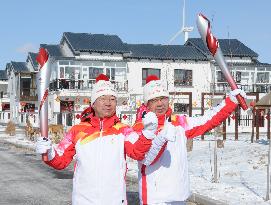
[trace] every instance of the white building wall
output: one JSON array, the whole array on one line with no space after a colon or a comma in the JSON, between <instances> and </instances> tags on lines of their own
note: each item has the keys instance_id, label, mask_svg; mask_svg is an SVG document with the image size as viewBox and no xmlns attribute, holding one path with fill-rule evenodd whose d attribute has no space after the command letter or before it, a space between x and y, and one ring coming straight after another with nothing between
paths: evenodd
<instances>
[{"instance_id":1,"label":"white building wall","mask_svg":"<svg viewBox=\"0 0 271 205\"><path fill-rule=\"evenodd\" d=\"M210 63L208 62L203 62L187 61L185 62L175 63L171 63L168 67L169 72L168 73L169 91L172 92L192 92L192 102L196 102L197 105L200 105L201 99L201 93L204 92L209 92L210 90L210 84L212 81ZM192 70L192 86L174 86L174 70L176 69L181 69Z\"/></svg>"},{"instance_id":2,"label":"white building wall","mask_svg":"<svg viewBox=\"0 0 271 205\"><path fill-rule=\"evenodd\" d=\"M61 48L64 56L69 57L74 57L73 53L69 47L66 41L63 41L62 45L61 43Z\"/></svg>"},{"instance_id":3,"label":"white building wall","mask_svg":"<svg viewBox=\"0 0 271 205\"><path fill-rule=\"evenodd\" d=\"M226 62L229 63L252 63L252 61L251 57L241 57L243 58L237 57L225 57Z\"/></svg>"},{"instance_id":4,"label":"white building wall","mask_svg":"<svg viewBox=\"0 0 271 205\"><path fill-rule=\"evenodd\" d=\"M123 58L122 54L115 54L111 55L110 53L102 53L104 54L99 53L91 52L93 53L86 52L84 53L80 53L80 55L79 56L75 56L76 59L85 60L104 60L109 61L107 60L114 61L119 61L123 60Z\"/></svg>"},{"instance_id":5,"label":"white building wall","mask_svg":"<svg viewBox=\"0 0 271 205\"><path fill-rule=\"evenodd\" d=\"M212 75L210 65L210 63L205 61L197 61L199 62L191 61L167 62L148 60L141 60L139 61L136 60L128 62L128 71L127 76L128 82L129 94L143 94L142 77L142 68L153 68L161 70L161 78L164 82L170 92L192 92L192 102L196 102L195 110L200 109L201 97L201 92L210 92L210 84L212 80ZM179 87L174 86L174 69L183 69L192 70L192 86L177 86Z\"/></svg>"},{"instance_id":6,"label":"white building wall","mask_svg":"<svg viewBox=\"0 0 271 205\"><path fill-rule=\"evenodd\" d=\"M128 69L127 76L129 93L132 94L143 94L142 77L142 70L143 68L160 69L161 77L161 81L162 79L165 83L166 86L167 82L166 74L168 71L168 64L161 61L155 60L148 60L142 59L144 60L138 60L134 59L133 61L129 61L127 64Z\"/></svg>"}]
</instances>

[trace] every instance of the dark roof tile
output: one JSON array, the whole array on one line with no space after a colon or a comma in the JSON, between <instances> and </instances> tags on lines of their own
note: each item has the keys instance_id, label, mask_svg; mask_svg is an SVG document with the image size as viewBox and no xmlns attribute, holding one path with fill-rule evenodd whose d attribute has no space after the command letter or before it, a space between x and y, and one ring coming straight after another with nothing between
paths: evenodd
<instances>
[{"instance_id":1,"label":"dark roof tile","mask_svg":"<svg viewBox=\"0 0 271 205\"><path fill-rule=\"evenodd\" d=\"M109 35L99 34L81 33L77 33L65 32L63 35L66 39L74 51L80 51L101 52L108 52L125 53L129 52L126 46L122 41L117 35Z\"/></svg>"},{"instance_id":2,"label":"dark roof tile","mask_svg":"<svg viewBox=\"0 0 271 205\"><path fill-rule=\"evenodd\" d=\"M143 58L160 59L164 59L183 60L207 60L206 56L193 47L180 45L163 45L157 44L159 45L149 44L127 44L128 47L131 52L131 56L129 57L136 58Z\"/></svg>"},{"instance_id":3,"label":"dark roof tile","mask_svg":"<svg viewBox=\"0 0 271 205\"><path fill-rule=\"evenodd\" d=\"M13 69L17 72L24 71L28 71L29 69L27 67L26 62L17 62L11 61L11 64L10 64Z\"/></svg>"},{"instance_id":4,"label":"dark roof tile","mask_svg":"<svg viewBox=\"0 0 271 205\"><path fill-rule=\"evenodd\" d=\"M0 70L0 80L8 80L8 79L7 75L6 70Z\"/></svg>"},{"instance_id":5,"label":"dark roof tile","mask_svg":"<svg viewBox=\"0 0 271 205\"><path fill-rule=\"evenodd\" d=\"M258 54L249 48L237 39L218 39L220 47L222 51L224 56L229 56L248 57L258 57ZM202 52L206 54L210 55L210 53L204 43L201 38L189 38L185 44L186 45L188 45L193 46L197 48Z\"/></svg>"},{"instance_id":6,"label":"dark roof tile","mask_svg":"<svg viewBox=\"0 0 271 205\"><path fill-rule=\"evenodd\" d=\"M42 47L46 49L47 49L47 52L48 50L50 56L59 57L63 57L63 54L59 45L49 44L40 44L40 47Z\"/></svg>"}]
</instances>

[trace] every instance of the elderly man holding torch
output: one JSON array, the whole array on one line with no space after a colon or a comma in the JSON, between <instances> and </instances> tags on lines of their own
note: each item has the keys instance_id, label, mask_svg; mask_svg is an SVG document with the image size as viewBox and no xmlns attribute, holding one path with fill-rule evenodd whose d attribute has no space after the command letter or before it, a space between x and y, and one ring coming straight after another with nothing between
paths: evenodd
<instances>
[{"instance_id":1,"label":"elderly man holding torch","mask_svg":"<svg viewBox=\"0 0 271 205\"><path fill-rule=\"evenodd\" d=\"M152 149L153 145L157 141L164 143L168 140L162 135L157 136L154 132L152 118L152 114L147 114L144 119L144 131L148 133L147 138L143 135L139 135L126 125L122 124L116 114L116 92L113 85L106 76L101 74L97 79L92 91L91 98L91 106L94 112L88 111L81 123L74 125L59 144L54 146L51 143L50 139L40 137L36 144L36 152L45 155L48 159L43 161L48 165L56 169L63 169L69 165L74 157L76 161L73 182L73 192L72 201L73 205L94 205L98 204L105 205L114 205L127 204L126 195L125 175L127 170L126 161L126 155L136 160L143 160L148 154L147 152Z\"/></svg>"},{"instance_id":2,"label":"elderly man holding torch","mask_svg":"<svg viewBox=\"0 0 271 205\"><path fill-rule=\"evenodd\" d=\"M169 93L163 85L163 82L155 76L148 76L146 85L144 87L144 100L145 112L149 113L153 113L151 122L158 122L158 127L153 126L154 130L150 133L157 133L157 136L168 135L164 137L171 140L166 142L154 143L154 147L147 154L145 159L139 162L139 183L140 203L144 205L183 205L190 194L189 187L188 167L186 143L187 138L193 138L199 136L219 125L234 111L238 104L236 97L239 94L245 97L245 93L239 89L230 92L228 96L216 107L206 112L203 116L195 117L189 117L185 115L173 115L170 107L169 106ZM133 129L139 133L143 132L146 137L150 134L143 129L143 122L139 118L133 127ZM167 132L163 132L166 128ZM156 150L155 145L157 145Z\"/></svg>"},{"instance_id":3,"label":"elderly man holding torch","mask_svg":"<svg viewBox=\"0 0 271 205\"><path fill-rule=\"evenodd\" d=\"M158 142L153 145L160 145L156 148L150 149L144 160L139 163L139 183L140 203L144 205L184 205L186 200L190 196L189 185L188 168L186 142L188 138L193 138L199 136L221 124L235 110L239 102L244 111L247 107L244 98L246 95L244 91L238 89L227 67L217 41L211 33L210 28L210 23L205 16L199 14L197 23L199 30L204 42L212 54L222 70L232 89L228 96L216 107L206 112L203 116L195 117L190 117L183 115L173 115L169 103L169 93L163 85L163 82L155 76L149 76L146 80L146 84L143 89L144 101L144 107L138 111L144 110L148 113L154 113L153 118L150 122L158 122L158 128L151 131L161 135L167 135L166 139L172 139L161 146ZM138 114L137 121L134 126L134 130L147 136L147 132L143 130L143 124ZM168 132L164 132L165 128Z\"/></svg>"}]
</instances>

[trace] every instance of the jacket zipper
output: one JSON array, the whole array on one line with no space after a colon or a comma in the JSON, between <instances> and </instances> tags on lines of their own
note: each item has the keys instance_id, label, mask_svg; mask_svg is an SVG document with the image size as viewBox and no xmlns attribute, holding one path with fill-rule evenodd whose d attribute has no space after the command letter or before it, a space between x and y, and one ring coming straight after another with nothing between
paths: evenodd
<instances>
[{"instance_id":1,"label":"jacket zipper","mask_svg":"<svg viewBox=\"0 0 271 205\"><path fill-rule=\"evenodd\" d=\"M101 162L102 158L102 149L101 151L102 147L102 140L101 142L102 137L103 125L103 121L104 120L100 119L100 136L98 140L98 154L99 152L98 157L98 162ZM102 184L101 179L102 181L102 176L100 176L100 172L98 172L98 176L99 174L98 178L100 183L99 184L98 186L99 190L100 195L102 191ZM99 197L101 200L103 196L99 196ZM100 201L101 203L103 202L101 201Z\"/></svg>"},{"instance_id":2,"label":"jacket zipper","mask_svg":"<svg viewBox=\"0 0 271 205\"><path fill-rule=\"evenodd\" d=\"M101 132L103 129L103 122L100 118L100 135L101 137Z\"/></svg>"}]
</instances>

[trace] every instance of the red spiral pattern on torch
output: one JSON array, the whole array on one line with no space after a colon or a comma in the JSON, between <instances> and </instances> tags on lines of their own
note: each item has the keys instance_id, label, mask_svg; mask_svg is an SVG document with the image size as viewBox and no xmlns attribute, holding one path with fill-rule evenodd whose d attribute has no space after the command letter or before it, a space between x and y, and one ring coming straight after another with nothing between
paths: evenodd
<instances>
[{"instance_id":1,"label":"red spiral pattern on torch","mask_svg":"<svg viewBox=\"0 0 271 205\"><path fill-rule=\"evenodd\" d=\"M36 61L38 62L40 66L39 71L43 68L45 63L47 63L48 59L49 59L49 55L46 49L44 48L40 48L38 56L36 57ZM47 88L40 103L39 111L39 113L48 95L48 90Z\"/></svg>"},{"instance_id":2,"label":"red spiral pattern on torch","mask_svg":"<svg viewBox=\"0 0 271 205\"><path fill-rule=\"evenodd\" d=\"M48 95L48 90L47 88L44 94L40 104L39 111L39 113Z\"/></svg>"},{"instance_id":3,"label":"red spiral pattern on torch","mask_svg":"<svg viewBox=\"0 0 271 205\"><path fill-rule=\"evenodd\" d=\"M215 38L211 32L211 29L210 22L207 17L206 18L203 14L199 14L208 22L208 25L206 37L206 43L209 50L212 53L213 57L216 53L217 49L219 46L218 40Z\"/></svg>"},{"instance_id":4,"label":"red spiral pattern on torch","mask_svg":"<svg viewBox=\"0 0 271 205\"><path fill-rule=\"evenodd\" d=\"M213 56L216 54L217 49L219 45L217 40L212 34L210 30L209 23L208 26L206 40L209 51L211 52Z\"/></svg>"}]
</instances>

